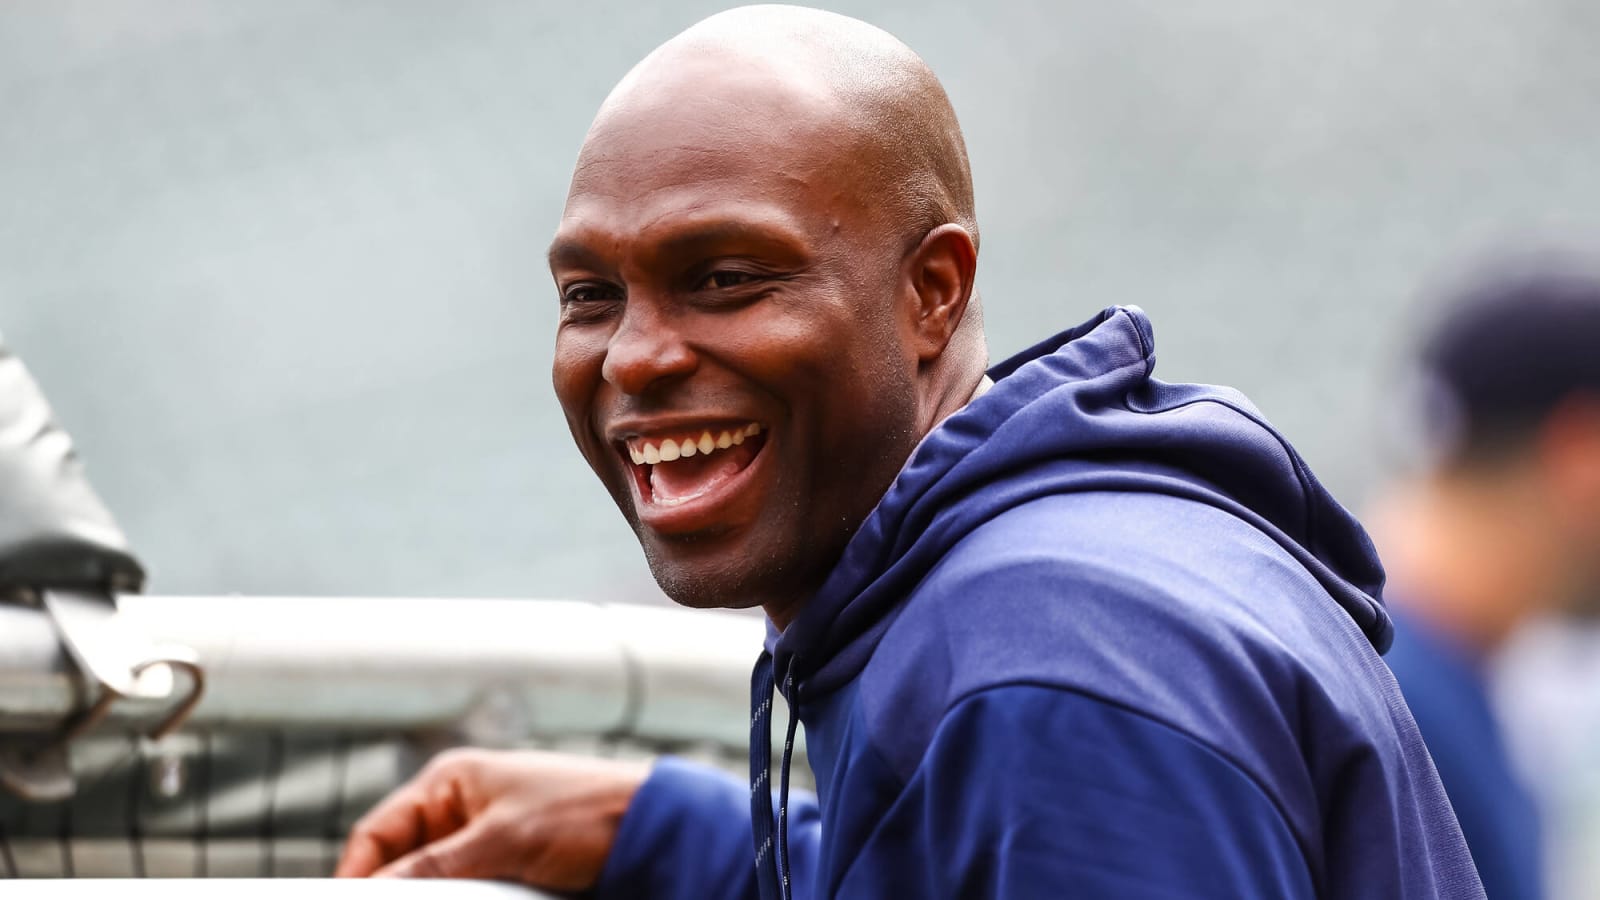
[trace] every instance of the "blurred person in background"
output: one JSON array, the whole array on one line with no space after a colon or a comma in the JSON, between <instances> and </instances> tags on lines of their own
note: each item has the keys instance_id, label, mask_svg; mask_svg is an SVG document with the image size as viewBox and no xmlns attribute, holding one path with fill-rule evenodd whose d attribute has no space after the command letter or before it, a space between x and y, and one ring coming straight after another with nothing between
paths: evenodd
<instances>
[{"instance_id":1,"label":"blurred person in background","mask_svg":"<svg viewBox=\"0 0 1600 900\"><path fill-rule=\"evenodd\" d=\"M1415 423L1426 464L1383 499L1372 522L1389 578L1386 594L1396 621L1396 640L1387 657L1431 751L1491 900L1532 900L1543 896L1540 821L1533 797L1516 772L1489 696L1488 664L1521 626L1544 615L1592 615L1600 605L1600 274L1569 259L1544 258L1503 265L1456 290L1416 353Z\"/></svg>"}]
</instances>

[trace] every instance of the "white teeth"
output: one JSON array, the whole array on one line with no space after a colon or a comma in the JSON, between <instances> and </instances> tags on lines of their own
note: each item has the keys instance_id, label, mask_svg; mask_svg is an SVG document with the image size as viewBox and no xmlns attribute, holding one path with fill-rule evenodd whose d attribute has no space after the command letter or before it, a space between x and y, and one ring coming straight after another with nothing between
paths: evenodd
<instances>
[{"instance_id":1,"label":"white teeth","mask_svg":"<svg viewBox=\"0 0 1600 900\"><path fill-rule=\"evenodd\" d=\"M715 451L742 444L746 438L759 434L764 428L758 423L750 423L745 426L721 431L714 436L710 430L704 430L698 438L685 438L680 441L671 439L662 440L659 444L649 442L629 443L626 448L630 458L635 465L651 465L699 455L707 455Z\"/></svg>"}]
</instances>

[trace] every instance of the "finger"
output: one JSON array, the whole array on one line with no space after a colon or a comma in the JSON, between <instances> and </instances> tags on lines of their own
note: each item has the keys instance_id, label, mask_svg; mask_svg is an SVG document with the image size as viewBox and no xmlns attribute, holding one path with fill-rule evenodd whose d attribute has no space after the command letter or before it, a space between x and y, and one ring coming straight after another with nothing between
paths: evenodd
<instances>
[{"instance_id":1,"label":"finger","mask_svg":"<svg viewBox=\"0 0 1600 900\"><path fill-rule=\"evenodd\" d=\"M427 787L413 782L383 799L355 824L334 877L364 877L409 851L450 830L431 824L429 819L438 819L438 814L429 815L431 792Z\"/></svg>"},{"instance_id":2,"label":"finger","mask_svg":"<svg viewBox=\"0 0 1600 900\"><path fill-rule=\"evenodd\" d=\"M412 851L375 872L373 878L452 878L497 879L509 875L507 863L519 855L517 848L508 846L508 840L500 830L480 819L445 837Z\"/></svg>"},{"instance_id":3,"label":"finger","mask_svg":"<svg viewBox=\"0 0 1600 900\"><path fill-rule=\"evenodd\" d=\"M347 842L334 873L334 878L363 878L371 875L388 861L388 855L384 847L369 835L364 833L354 833Z\"/></svg>"}]
</instances>

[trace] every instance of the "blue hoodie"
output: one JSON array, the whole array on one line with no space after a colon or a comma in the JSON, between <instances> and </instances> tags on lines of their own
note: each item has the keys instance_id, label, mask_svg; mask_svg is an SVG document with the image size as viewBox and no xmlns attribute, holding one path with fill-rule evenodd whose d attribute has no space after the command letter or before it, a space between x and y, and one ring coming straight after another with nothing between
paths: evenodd
<instances>
[{"instance_id":1,"label":"blue hoodie","mask_svg":"<svg viewBox=\"0 0 1600 900\"><path fill-rule=\"evenodd\" d=\"M1392 632L1379 599L1383 571L1361 526L1321 487L1292 448L1237 392L1154 380L1151 325L1137 308L1115 308L994 368L995 386L929 433L851 542L825 585L784 632L772 634L755 670L751 785L675 759L660 761L626 813L598 892L602 898L1047 898L1482 898L1459 828L1412 719L1380 655ZM803 724L818 797L788 795L788 747L774 785L769 782L771 687L776 682Z\"/></svg>"}]
</instances>

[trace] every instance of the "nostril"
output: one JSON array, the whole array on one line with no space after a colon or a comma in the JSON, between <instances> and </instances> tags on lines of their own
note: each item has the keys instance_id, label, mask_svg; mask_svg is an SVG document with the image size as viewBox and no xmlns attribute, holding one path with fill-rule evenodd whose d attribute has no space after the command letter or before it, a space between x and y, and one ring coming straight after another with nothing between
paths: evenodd
<instances>
[{"instance_id":1,"label":"nostril","mask_svg":"<svg viewBox=\"0 0 1600 900\"><path fill-rule=\"evenodd\" d=\"M698 364L696 355L679 331L668 322L646 310L648 303L630 302L621 322L611 336L602 366L602 377L609 383L626 393L633 395L643 394L662 381L682 377L693 372Z\"/></svg>"},{"instance_id":2,"label":"nostril","mask_svg":"<svg viewBox=\"0 0 1600 900\"><path fill-rule=\"evenodd\" d=\"M636 396L647 394L694 372L694 365L666 365L662 360L651 360L644 362L614 366L602 372L605 381L626 394Z\"/></svg>"}]
</instances>

